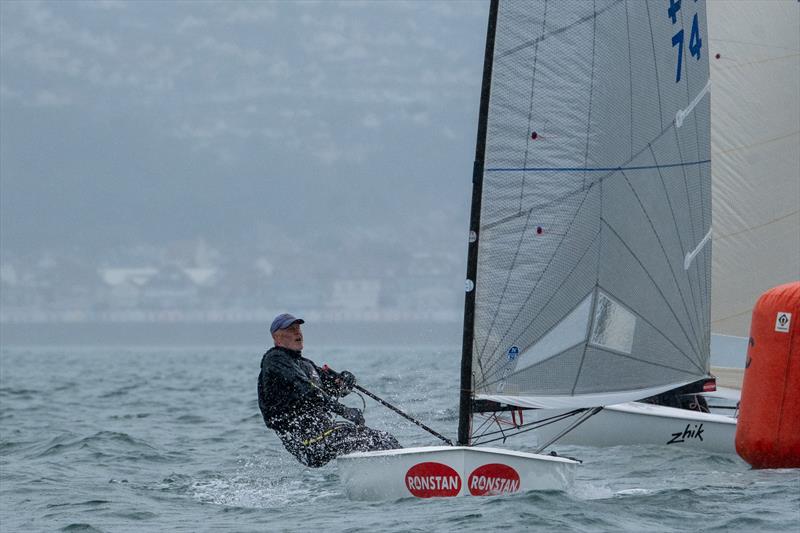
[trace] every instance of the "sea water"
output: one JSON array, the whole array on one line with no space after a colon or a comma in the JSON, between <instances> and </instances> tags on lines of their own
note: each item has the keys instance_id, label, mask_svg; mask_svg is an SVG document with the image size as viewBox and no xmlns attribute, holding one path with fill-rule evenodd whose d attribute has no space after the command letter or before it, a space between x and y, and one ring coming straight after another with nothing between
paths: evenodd
<instances>
[{"instance_id":1,"label":"sea water","mask_svg":"<svg viewBox=\"0 0 800 533\"><path fill-rule=\"evenodd\" d=\"M412 498L376 503L349 501L344 495L334 463L317 470L298 465L263 423L257 406L256 383L262 351L258 348L5 348L0 349L0 531L17 531L421 531L797 531L800 526L800 470L754 471L736 456L654 446L603 448L554 446L561 453L584 460L571 491L517 494L492 497L419 500ZM458 347L314 347L305 353L318 363L354 372L361 384L447 436L457 433ZM392 431L405 446L439 444L435 438L366 398L366 418L369 426ZM521 436L506 443L507 447L532 451L533 444ZM351 394L346 403L361 407L361 399Z\"/></svg>"}]
</instances>

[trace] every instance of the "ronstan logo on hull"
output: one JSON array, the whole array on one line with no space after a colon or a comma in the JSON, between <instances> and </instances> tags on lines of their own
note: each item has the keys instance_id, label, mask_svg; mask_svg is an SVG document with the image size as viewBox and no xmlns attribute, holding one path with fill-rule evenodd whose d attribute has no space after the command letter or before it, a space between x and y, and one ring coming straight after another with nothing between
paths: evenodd
<instances>
[{"instance_id":1,"label":"ronstan logo on hull","mask_svg":"<svg viewBox=\"0 0 800 533\"><path fill-rule=\"evenodd\" d=\"M407 472L405 478L405 484L411 494L421 498L457 496L461 489L461 476L450 466L435 462L424 462L412 466Z\"/></svg>"},{"instance_id":2,"label":"ronstan logo on hull","mask_svg":"<svg viewBox=\"0 0 800 533\"><path fill-rule=\"evenodd\" d=\"M472 495L477 496L503 494L518 492L520 488L520 478L518 473L511 467L507 465L496 463L481 466L474 470L470 475L468 479L468 489Z\"/></svg>"}]
</instances>

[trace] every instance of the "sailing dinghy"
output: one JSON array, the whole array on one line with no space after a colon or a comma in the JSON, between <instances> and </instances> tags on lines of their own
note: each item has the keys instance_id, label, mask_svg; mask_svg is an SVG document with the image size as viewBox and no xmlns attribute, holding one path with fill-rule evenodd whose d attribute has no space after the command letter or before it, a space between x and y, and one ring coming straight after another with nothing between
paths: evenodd
<instances>
[{"instance_id":1,"label":"sailing dinghy","mask_svg":"<svg viewBox=\"0 0 800 533\"><path fill-rule=\"evenodd\" d=\"M474 168L468 254L457 445L357 453L337 458L340 476L349 497L359 499L497 494L534 490L566 490L572 482L579 462L565 458L485 447L531 429L520 421L523 408L566 409L580 424L603 406L645 398L707 377L709 367L710 239L711 217L708 53L703 47L706 31L705 2L622 1L618 0L572 1L493 0L490 6Z\"/></svg>"}]
</instances>

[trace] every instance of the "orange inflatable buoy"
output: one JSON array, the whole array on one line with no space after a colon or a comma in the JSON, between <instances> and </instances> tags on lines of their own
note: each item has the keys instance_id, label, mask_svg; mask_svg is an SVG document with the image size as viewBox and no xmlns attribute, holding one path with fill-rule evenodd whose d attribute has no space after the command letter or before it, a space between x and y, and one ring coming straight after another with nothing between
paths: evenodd
<instances>
[{"instance_id":1,"label":"orange inflatable buoy","mask_svg":"<svg viewBox=\"0 0 800 533\"><path fill-rule=\"evenodd\" d=\"M736 452L754 468L800 468L800 282L794 282L773 288L762 295L753 310L749 345L741 394L740 408L735 439Z\"/></svg>"}]
</instances>

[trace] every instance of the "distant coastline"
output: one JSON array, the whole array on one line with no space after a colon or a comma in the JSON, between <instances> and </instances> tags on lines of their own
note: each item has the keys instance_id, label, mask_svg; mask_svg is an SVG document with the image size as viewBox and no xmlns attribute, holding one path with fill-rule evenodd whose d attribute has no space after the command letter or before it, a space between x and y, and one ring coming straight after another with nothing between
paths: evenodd
<instances>
[{"instance_id":1,"label":"distant coastline","mask_svg":"<svg viewBox=\"0 0 800 533\"><path fill-rule=\"evenodd\" d=\"M118 315L116 320L95 321L87 320L58 321L52 320L28 321L0 321L0 347L9 346L245 346L262 347L270 343L268 324L274 314L264 315L264 320L178 320L179 315L172 314L165 321L161 315L148 315L139 320L124 320ZM396 317L377 315L370 317L356 317L341 314L331 315L297 312L308 321L304 329L308 346L367 345L389 345L412 346L426 345L449 346L460 349L461 341L462 323L451 314Z\"/></svg>"}]
</instances>

